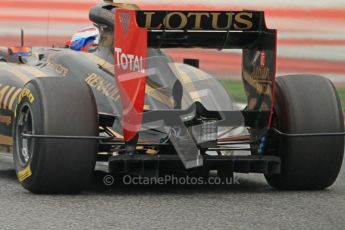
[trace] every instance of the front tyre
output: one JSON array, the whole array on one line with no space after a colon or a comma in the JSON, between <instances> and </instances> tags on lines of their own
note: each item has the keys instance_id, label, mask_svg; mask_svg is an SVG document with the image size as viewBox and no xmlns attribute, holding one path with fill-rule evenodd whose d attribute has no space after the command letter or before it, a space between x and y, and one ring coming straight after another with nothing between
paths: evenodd
<instances>
[{"instance_id":1,"label":"front tyre","mask_svg":"<svg viewBox=\"0 0 345 230\"><path fill-rule=\"evenodd\" d=\"M300 76L285 76L277 78L275 96L274 119L272 123L274 127L283 132L296 134L307 133L329 133L344 132L344 123L342 109L340 101L336 91L333 85L328 79L317 76ZM276 147L276 151L282 160L282 169L281 174L275 175L265 175L268 182L271 186L278 189L297 190L318 190L326 188L332 185L335 181L339 173L342 163L344 151L344 136L323 136L321 137L281 137Z\"/></svg>"},{"instance_id":2,"label":"front tyre","mask_svg":"<svg viewBox=\"0 0 345 230\"><path fill-rule=\"evenodd\" d=\"M27 83L20 95L16 112L16 116L13 129L14 143L14 164L18 179L24 188L34 193L76 193L81 191L88 182L92 175L94 169L98 142L94 140L58 139L53 139L23 138L22 133L45 135L91 136L98 136L98 121L96 103L92 92L86 83L77 79L56 77L48 77L33 80Z\"/></svg>"}]
</instances>

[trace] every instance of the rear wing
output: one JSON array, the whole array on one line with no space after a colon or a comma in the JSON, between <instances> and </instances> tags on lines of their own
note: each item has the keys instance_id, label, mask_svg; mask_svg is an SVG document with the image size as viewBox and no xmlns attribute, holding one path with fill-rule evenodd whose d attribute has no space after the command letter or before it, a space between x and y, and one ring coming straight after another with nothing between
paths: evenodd
<instances>
[{"instance_id":1,"label":"rear wing","mask_svg":"<svg viewBox=\"0 0 345 230\"><path fill-rule=\"evenodd\" d=\"M146 28L148 31L148 47L155 48L192 48L197 47L201 48L222 49L236 49L257 48L261 50L268 49L275 49L276 30L267 29L265 21L265 16L263 11L252 11L248 10L240 11L189 11L141 10L136 5L130 4L118 4L105 2L98 5L90 10L90 20L101 26L105 24L107 28L112 29L115 25L115 20L114 11L123 10L131 11L135 12L135 16L130 18L123 18L122 23L128 24L135 18L136 24L141 28Z\"/></svg>"},{"instance_id":2,"label":"rear wing","mask_svg":"<svg viewBox=\"0 0 345 230\"><path fill-rule=\"evenodd\" d=\"M255 47L261 50L275 48L276 30L267 29L265 21L264 12L258 11L144 11L138 10L136 13L137 26L148 29L148 46L155 48L192 48L194 47L220 49L231 49L235 48L242 49Z\"/></svg>"},{"instance_id":3,"label":"rear wing","mask_svg":"<svg viewBox=\"0 0 345 230\"><path fill-rule=\"evenodd\" d=\"M252 113L254 117L250 120L256 121L250 125L259 128L266 128L270 126L273 111L276 62L276 30L267 29L263 12L254 11L147 11L119 8L108 14L112 23L108 28L114 28L114 46L115 78L120 91L123 109L123 126L126 141L134 140L141 126L143 113L147 72L146 71L147 48L196 48L229 49L242 49L242 78L248 101L246 111ZM106 22L103 17L101 22Z\"/></svg>"}]
</instances>

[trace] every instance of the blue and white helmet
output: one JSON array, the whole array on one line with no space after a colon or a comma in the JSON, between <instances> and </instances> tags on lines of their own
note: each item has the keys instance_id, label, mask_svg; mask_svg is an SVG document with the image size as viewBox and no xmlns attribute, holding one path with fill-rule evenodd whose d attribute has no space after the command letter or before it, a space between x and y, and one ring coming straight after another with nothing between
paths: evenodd
<instances>
[{"instance_id":1,"label":"blue and white helmet","mask_svg":"<svg viewBox=\"0 0 345 230\"><path fill-rule=\"evenodd\" d=\"M73 50L78 51L89 51L90 48L93 49L98 46L99 40L99 31L97 27L93 26L89 26L84 28L74 34L70 42L70 43L69 47Z\"/></svg>"}]
</instances>

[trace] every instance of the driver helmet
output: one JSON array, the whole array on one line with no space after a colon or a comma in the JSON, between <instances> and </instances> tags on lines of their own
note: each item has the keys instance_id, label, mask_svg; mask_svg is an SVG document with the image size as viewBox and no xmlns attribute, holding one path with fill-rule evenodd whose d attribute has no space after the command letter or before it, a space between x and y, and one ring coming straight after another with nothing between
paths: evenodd
<instances>
[{"instance_id":1,"label":"driver helmet","mask_svg":"<svg viewBox=\"0 0 345 230\"><path fill-rule=\"evenodd\" d=\"M79 31L74 34L68 45L71 49L77 51L92 52L96 50L99 42L99 31L97 27L93 26L89 26L83 28Z\"/></svg>"}]
</instances>

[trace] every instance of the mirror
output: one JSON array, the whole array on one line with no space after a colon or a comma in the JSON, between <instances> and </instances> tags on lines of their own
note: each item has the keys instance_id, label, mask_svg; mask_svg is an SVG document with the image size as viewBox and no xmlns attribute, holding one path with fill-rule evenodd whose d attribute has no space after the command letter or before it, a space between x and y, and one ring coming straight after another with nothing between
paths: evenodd
<instances>
[{"instance_id":1,"label":"mirror","mask_svg":"<svg viewBox=\"0 0 345 230\"><path fill-rule=\"evenodd\" d=\"M24 47L9 47L8 50L7 54L10 56L15 57L27 57L32 55L32 49L31 47L27 47L23 46Z\"/></svg>"}]
</instances>

